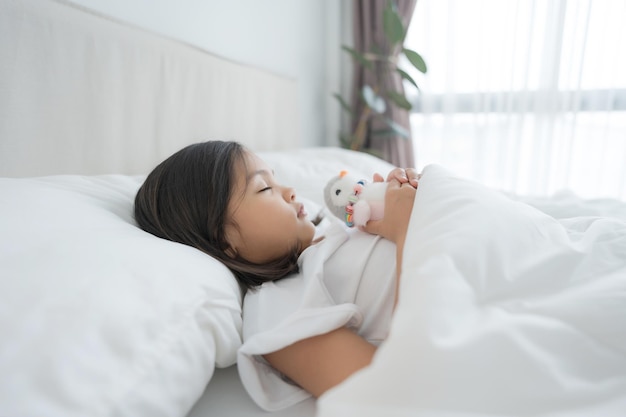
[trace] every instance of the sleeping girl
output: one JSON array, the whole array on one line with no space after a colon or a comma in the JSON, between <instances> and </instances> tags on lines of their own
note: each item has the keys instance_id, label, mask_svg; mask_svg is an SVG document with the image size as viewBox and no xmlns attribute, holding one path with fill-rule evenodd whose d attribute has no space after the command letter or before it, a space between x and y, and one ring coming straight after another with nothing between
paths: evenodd
<instances>
[{"instance_id":1,"label":"sleeping girl","mask_svg":"<svg viewBox=\"0 0 626 417\"><path fill-rule=\"evenodd\" d=\"M246 389L260 406L268 410L285 408L311 395L319 396L371 362L377 345L386 338L397 296L397 284L406 234L416 192L418 175L414 169L396 169L389 173L384 216L381 220L371 221L360 230L348 230L335 218L320 236L294 189L276 182L271 168L256 155L236 142L212 141L191 145L177 152L157 166L148 176L136 195L134 216L141 228L159 237L192 246L223 262L247 291L244 301L244 342L238 357L239 372ZM384 181L377 173L373 181Z\"/></svg>"}]
</instances>

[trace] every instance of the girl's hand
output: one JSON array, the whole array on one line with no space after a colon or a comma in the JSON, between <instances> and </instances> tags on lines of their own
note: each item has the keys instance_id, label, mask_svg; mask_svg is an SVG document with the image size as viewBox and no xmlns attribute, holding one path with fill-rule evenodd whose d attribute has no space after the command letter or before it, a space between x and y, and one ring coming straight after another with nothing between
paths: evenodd
<instances>
[{"instance_id":1,"label":"girl's hand","mask_svg":"<svg viewBox=\"0 0 626 417\"><path fill-rule=\"evenodd\" d=\"M402 184L407 182L415 188L419 187L418 186L418 182L421 176L415 169L411 168L401 169L403 168L395 168L389 173L386 181L388 182L394 179L398 181ZM373 182L384 182L383 178L379 173L375 173L373 177Z\"/></svg>"},{"instance_id":2,"label":"girl's hand","mask_svg":"<svg viewBox=\"0 0 626 417\"><path fill-rule=\"evenodd\" d=\"M393 178L389 181L385 195L385 206L383 219L379 220L371 220L361 229L367 232L379 235L396 243L397 246L402 247L405 239L416 193L416 187L411 182L409 178L405 177L403 183L395 177L394 171L389 175ZM417 183L417 175L413 178Z\"/></svg>"}]
</instances>

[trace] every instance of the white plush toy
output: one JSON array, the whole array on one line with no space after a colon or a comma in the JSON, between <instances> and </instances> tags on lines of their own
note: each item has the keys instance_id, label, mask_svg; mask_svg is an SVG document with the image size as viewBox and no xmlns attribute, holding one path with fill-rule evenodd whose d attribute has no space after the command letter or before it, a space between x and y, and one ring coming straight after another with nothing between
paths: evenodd
<instances>
[{"instance_id":1,"label":"white plush toy","mask_svg":"<svg viewBox=\"0 0 626 417\"><path fill-rule=\"evenodd\" d=\"M358 180L347 173L347 171L342 171L339 175L331 179L327 184L324 190L325 201L327 206L333 214L345 222L349 227L365 225L370 220L375 220L382 219L384 211L384 199L387 183L385 182L367 182L363 180Z\"/></svg>"}]
</instances>

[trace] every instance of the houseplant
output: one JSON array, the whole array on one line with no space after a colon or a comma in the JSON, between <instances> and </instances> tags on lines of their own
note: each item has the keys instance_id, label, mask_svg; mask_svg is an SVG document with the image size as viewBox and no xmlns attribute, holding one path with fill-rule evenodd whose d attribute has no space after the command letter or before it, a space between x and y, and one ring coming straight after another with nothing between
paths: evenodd
<instances>
[{"instance_id":1,"label":"houseplant","mask_svg":"<svg viewBox=\"0 0 626 417\"><path fill-rule=\"evenodd\" d=\"M383 81L390 71L398 74L418 91L418 85L410 75L399 67L399 60L405 57L406 61L422 73L427 73L427 67L423 58L416 51L403 47L406 34L406 29L393 1L389 0L386 4L381 15L385 40L382 45L372 45L369 51L360 52L343 44L342 50L351 55L354 65L360 66L364 71L370 71L374 77L368 77L374 82L364 84L359 93L360 105L354 104L354 108L339 94L333 94L341 106L349 115L353 121L354 130L349 134L340 134L340 140L341 146L354 150L370 152L373 151L364 147L370 122L375 119L379 119L384 122L385 129L372 130L368 133L373 136L397 136L409 138L409 132L385 115L388 106L396 106L407 111L411 110L412 106L404 91L387 87Z\"/></svg>"}]
</instances>

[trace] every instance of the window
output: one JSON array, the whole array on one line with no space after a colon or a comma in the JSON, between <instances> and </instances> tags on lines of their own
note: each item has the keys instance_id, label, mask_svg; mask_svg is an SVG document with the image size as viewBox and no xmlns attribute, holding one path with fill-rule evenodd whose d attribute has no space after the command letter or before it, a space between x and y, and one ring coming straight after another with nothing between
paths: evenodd
<instances>
[{"instance_id":1,"label":"window","mask_svg":"<svg viewBox=\"0 0 626 417\"><path fill-rule=\"evenodd\" d=\"M522 194L546 195L567 187L583 197L611 196L626 199L626 32L626 2L619 0L438 0L418 2L407 34L407 46L420 52L429 66L427 75L412 73L423 93L414 97L414 110L411 120L418 167L435 162L494 187Z\"/></svg>"}]
</instances>

